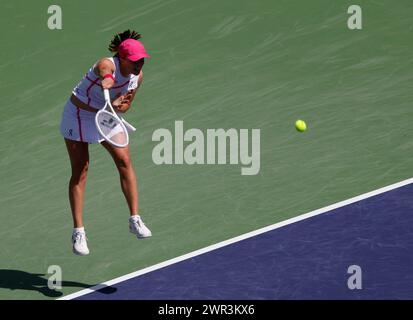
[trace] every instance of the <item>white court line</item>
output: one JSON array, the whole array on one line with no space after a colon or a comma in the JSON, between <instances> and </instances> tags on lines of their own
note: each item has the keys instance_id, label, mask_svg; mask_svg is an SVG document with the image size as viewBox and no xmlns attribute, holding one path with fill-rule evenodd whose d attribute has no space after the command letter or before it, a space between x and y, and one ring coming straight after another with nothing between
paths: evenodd
<instances>
[{"instance_id":1,"label":"white court line","mask_svg":"<svg viewBox=\"0 0 413 320\"><path fill-rule=\"evenodd\" d=\"M306 219L351 204L401 187L413 183L413 177L402 181L352 198L324 207L298 216L242 235L218 243L183 255L157 264L125 275L77 292L57 299L58 300L69 300L94 292L107 286L111 286L118 283L165 267L182 261L217 249L269 231Z\"/></svg>"}]
</instances>

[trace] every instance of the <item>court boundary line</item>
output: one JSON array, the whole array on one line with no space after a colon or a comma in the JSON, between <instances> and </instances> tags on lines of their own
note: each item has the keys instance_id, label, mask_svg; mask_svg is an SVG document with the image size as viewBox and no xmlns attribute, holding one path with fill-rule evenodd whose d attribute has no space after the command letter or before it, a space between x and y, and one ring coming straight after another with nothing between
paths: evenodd
<instances>
[{"instance_id":1,"label":"court boundary line","mask_svg":"<svg viewBox=\"0 0 413 320\"><path fill-rule=\"evenodd\" d=\"M200 249L188 253L156 264L110 280L86 289L58 298L57 300L70 300L99 290L104 288L142 275L171 265L200 255L232 244L276 229L331 211L378 195L407 185L413 183L413 177L363 194L312 211L300 215L247 233L234 237Z\"/></svg>"}]
</instances>

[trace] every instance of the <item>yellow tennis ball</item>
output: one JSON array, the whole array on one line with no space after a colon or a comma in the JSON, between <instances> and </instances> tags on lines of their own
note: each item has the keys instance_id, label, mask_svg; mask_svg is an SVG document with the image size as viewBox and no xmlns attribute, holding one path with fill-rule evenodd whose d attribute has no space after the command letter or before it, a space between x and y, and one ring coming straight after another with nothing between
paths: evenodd
<instances>
[{"instance_id":1,"label":"yellow tennis ball","mask_svg":"<svg viewBox=\"0 0 413 320\"><path fill-rule=\"evenodd\" d=\"M303 132L305 131L307 127L306 123L302 120L297 120L295 123L295 127L299 132Z\"/></svg>"}]
</instances>

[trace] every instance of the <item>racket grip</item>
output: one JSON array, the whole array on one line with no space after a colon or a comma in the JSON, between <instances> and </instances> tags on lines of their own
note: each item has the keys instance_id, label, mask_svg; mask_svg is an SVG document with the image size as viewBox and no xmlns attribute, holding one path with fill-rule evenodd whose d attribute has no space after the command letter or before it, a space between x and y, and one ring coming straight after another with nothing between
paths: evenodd
<instances>
[{"instance_id":1,"label":"racket grip","mask_svg":"<svg viewBox=\"0 0 413 320\"><path fill-rule=\"evenodd\" d=\"M109 101L110 103L110 98L109 89L105 89L103 90L104 94L105 101Z\"/></svg>"}]
</instances>

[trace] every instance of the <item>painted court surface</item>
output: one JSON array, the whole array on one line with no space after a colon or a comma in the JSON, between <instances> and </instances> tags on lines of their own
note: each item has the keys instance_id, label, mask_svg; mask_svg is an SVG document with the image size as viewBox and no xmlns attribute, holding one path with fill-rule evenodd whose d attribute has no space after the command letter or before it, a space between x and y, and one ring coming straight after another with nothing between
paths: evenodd
<instances>
[{"instance_id":1,"label":"painted court surface","mask_svg":"<svg viewBox=\"0 0 413 320\"><path fill-rule=\"evenodd\" d=\"M251 234L245 239L234 239L234 243L222 246L200 255L190 254L186 259L147 273L127 275L124 281L115 280L101 286L65 297L65 299L132 299L179 300L190 299L194 300L211 299L215 300L288 299L411 299L413 287L413 256L413 238L412 231L413 215L405 213L413 210L413 200L411 196L413 190L412 179L399 184L319 210L278 225L272 226ZM347 268L355 265L360 268L360 290L349 289L348 280L353 272Z\"/></svg>"},{"instance_id":2,"label":"painted court surface","mask_svg":"<svg viewBox=\"0 0 413 320\"><path fill-rule=\"evenodd\" d=\"M413 1L364 0L359 3L363 11L363 30L349 30L347 9L354 1L193 0L115 1L60 1L63 17L63 30L49 30L47 25L49 1L4 0L0 12L1 39L8 49L0 52L2 115L0 119L0 205L2 218L0 226L0 299L57 299L107 282L111 287L75 297L81 299L409 299L413 296L412 185L413 135L411 122L413 94L412 49ZM138 178L141 215L154 234L152 238L139 241L128 232L128 209L119 185L118 173L108 153L99 145L90 145L90 166L85 197L84 218L91 254L85 258L72 255L70 240L72 225L67 194L70 166L59 125L63 107L73 88L96 60L109 55L107 47L113 35L130 28L143 34L142 40L151 57L144 65L145 79L132 107L124 117L138 129L131 137L131 156ZM183 121L185 129L260 129L260 169L257 175L241 176L241 165L156 165L151 155L157 142L152 141L152 134L162 127L174 132L174 121ZM52 264L62 268L62 290L54 291L47 287L48 269ZM350 290L347 285L349 265L362 268L362 290ZM334 208L328 206L403 181L400 185L370 197ZM297 119L304 119L309 127L305 133L298 133L293 126ZM325 212L301 220L302 215L325 207ZM133 273L140 275L124 281L109 281ZM251 235L222 247L223 242L243 235ZM290 219L300 220L283 226L277 224ZM199 250L204 254L184 256Z\"/></svg>"}]
</instances>

